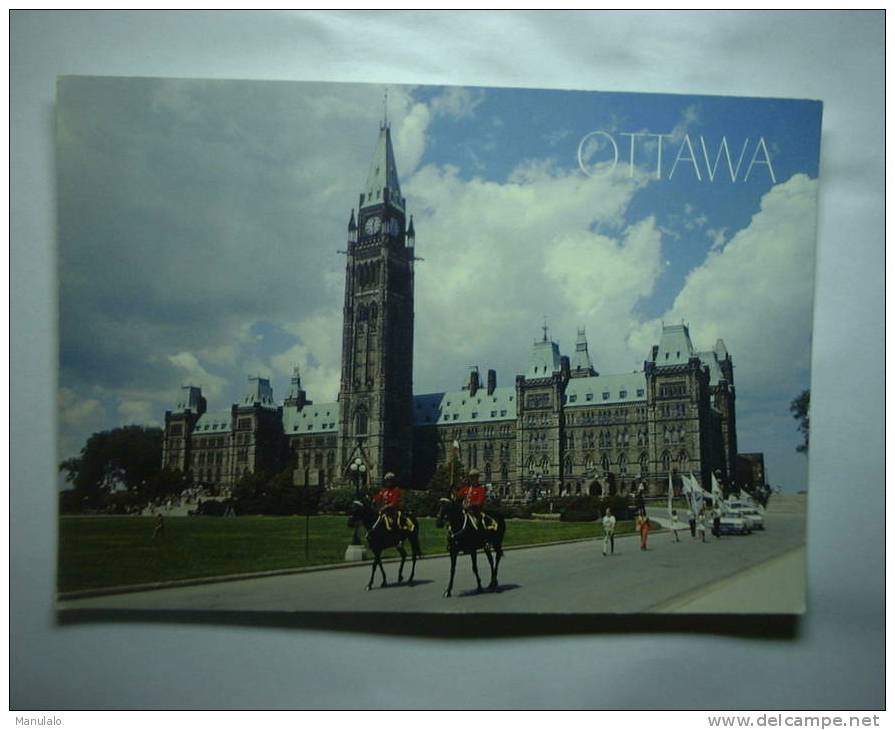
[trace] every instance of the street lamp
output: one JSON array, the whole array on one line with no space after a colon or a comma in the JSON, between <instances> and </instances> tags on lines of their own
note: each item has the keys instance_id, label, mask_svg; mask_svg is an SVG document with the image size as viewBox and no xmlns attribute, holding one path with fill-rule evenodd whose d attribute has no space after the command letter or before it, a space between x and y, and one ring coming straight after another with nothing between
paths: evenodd
<instances>
[{"instance_id":1,"label":"street lamp","mask_svg":"<svg viewBox=\"0 0 895 730\"><path fill-rule=\"evenodd\" d=\"M360 458L356 457L349 467L349 471L354 482L355 492L355 499L360 501L360 485L367 471L366 466ZM355 524L351 545L361 545L358 533L358 525Z\"/></svg>"}]
</instances>

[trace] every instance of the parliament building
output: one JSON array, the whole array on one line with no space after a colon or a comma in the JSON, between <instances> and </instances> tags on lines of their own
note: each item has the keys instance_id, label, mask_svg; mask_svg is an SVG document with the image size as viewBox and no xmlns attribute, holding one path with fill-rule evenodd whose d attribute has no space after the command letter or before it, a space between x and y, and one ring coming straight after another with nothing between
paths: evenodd
<instances>
[{"instance_id":1,"label":"parliament building","mask_svg":"<svg viewBox=\"0 0 895 730\"><path fill-rule=\"evenodd\" d=\"M639 372L599 374L589 354L585 331L579 328L574 352L564 355L545 329L533 344L527 369L508 385L498 385L496 371L472 369L455 390L417 395L412 392L414 314L415 229L400 188L388 123L382 125L366 183L348 223L340 391L336 402L318 404L307 397L296 369L287 399L277 403L268 378L250 377L243 398L224 410L209 410L199 386L185 385L174 409L166 412L162 466L190 473L196 483L226 490L251 472L278 473L290 467L296 487L350 485L349 465L364 464L366 481L376 486L388 470L396 473L402 486L424 488L438 467L457 457L464 466L478 468L493 494L517 499L535 493L561 495L627 491L643 481L651 492L665 492L669 477L692 473L705 486L715 470L726 480L736 475L737 449L733 363L722 339L709 351L696 351L685 324L666 325Z\"/></svg>"}]
</instances>

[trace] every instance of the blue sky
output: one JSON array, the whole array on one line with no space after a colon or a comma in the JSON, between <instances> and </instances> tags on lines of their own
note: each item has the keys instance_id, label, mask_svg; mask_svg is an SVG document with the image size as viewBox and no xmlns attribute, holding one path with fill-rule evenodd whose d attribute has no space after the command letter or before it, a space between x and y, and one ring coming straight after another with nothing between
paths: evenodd
<instances>
[{"instance_id":1,"label":"blue sky","mask_svg":"<svg viewBox=\"0 0 895 730\"><path fill-rule=\"evenodd\" d=\"M787 404L809 383L815 213L820 107L816 102L532 90L390 86L389 111L402 187L416 222L418 253L414 390L419 393L459 387L469 364L496 368L502 385L521 372L545 316L564 353L572 349L577 327L586 327L594 364L602 373L638 369L665 322L687 321L698 350L723 337L736 363L740 450L767 452L770 480L792 489L805 487L807 466ZM142 79L70 78L61 81L57 100L61 303L60 444L63 457L76 452L91 432L123 423L160 423L184 382L201 383L212 408L224 408L239 396L248 374L271 376L276 397L284 398L293 364L300 366L309 396L318 402L334 400L338 389L345 225L367 172L382 112L383 86ZM763 164L754 165L748 181L706 180L701 138L713 159L723 136L735 161L746 140L745 169L763 138L776 181ZM619 163L612 172L603 165L610 148L584 147L590 164L580 168L579 144L593 131L611 135L620 148ZM639 136L632 176L625 133L663 134L663 174L657 179L651 138ZM685 140L692 144L702 181L686 158Z\"/></svg>"}]
</instances>

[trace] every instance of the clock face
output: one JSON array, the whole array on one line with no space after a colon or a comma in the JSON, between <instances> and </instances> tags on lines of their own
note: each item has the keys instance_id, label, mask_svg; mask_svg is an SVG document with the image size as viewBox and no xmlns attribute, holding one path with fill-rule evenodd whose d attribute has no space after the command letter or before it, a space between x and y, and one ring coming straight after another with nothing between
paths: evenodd
<instances>
[{"instance_id":1,"label":"clock face","mask_svg":"<svg viewBox=\"0 0 895 730\"><path fill-rule=\"evenodd\" d=\"M364 230L366 234L371 235L379 232L381 225L381 221L378 215L370 218L366 221L364 226Z\"/></svg>"}]
</instances>

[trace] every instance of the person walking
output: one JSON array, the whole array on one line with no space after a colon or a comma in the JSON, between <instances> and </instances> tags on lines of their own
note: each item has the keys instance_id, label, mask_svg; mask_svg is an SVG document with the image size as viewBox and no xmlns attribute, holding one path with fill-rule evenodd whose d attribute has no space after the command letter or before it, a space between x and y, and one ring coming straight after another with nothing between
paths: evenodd
<instances>
[{"instance_id":1,"label":"person walking","mask_svg":"<svg viewBox=\"0 0 895 730\"><path fill-rule=\"evenodd\" d=\"M678 519L678 514L676 510L672 510L671 517L672 521L671 526L671 531L674 537L674 542L680 542L679 536L678 534L679 530L682 525Z\"/></svg>"},{"instance_id":2,"label":"person walking","mask_svg":"<svg viewBox=\"0 0 895 730\"><path fill-rule=\"evenodd\" d=\"M638 516L637 521L637 528L640 534L640 548L643 552L647 550L647 541L650 527L648 518L643 516Z\"/></svg>"},{"instance_id":3,"label":"person walking","mask_svg":"<svg viewBox=\"0 0 895 730\"><path fill-rule=\"evenodd\" d=\"M707 517L705 511L701 510L698 516L697 527L698 532L700 533L702 542L705 544L706 540L707 524L706 526Z\"/></svg>"},{"instance_id":4,"label":"person walking","mask_svg":"<svg viewBox=\"0 0 895 730\"><path fill-rule=\"evenodd\" d=\"M603 517L602 522L604 537L602 555L607 557L607 554L614 554L614 535L616 524L616 519L612 514L611 508L607 508Z\"/></svg>"},{"instance_id":5,"label":"person walking","mask_svg":"<svg viewBox=\"0 0 895 730\"><path fill-rule=\"evenodd\" d=\"M152 539L154 541L164 536L164 520L163 515L159 513L156 517Z\"/></svg>"},{"instance_id":6,"label":"person walking","mask_svg":"<svg viewBox=\"0 0 895 730\"><path fill-rule=\"evenodd\" d=\"M688 511L688 521L691 534L691 538L696 539L696 515L691 507Z\"/></svg>"},{"instance_id":7,"label":"person walking","mask_svg":"<svg viewBox=\"0 0 895 730\"><path fill-rule=\"evenodd\" d=\"M635 502L638 512L641 517L646 517L645 498L645 488L643 482L639 486L635 496Z\"/></svg>"}]
</instances>

